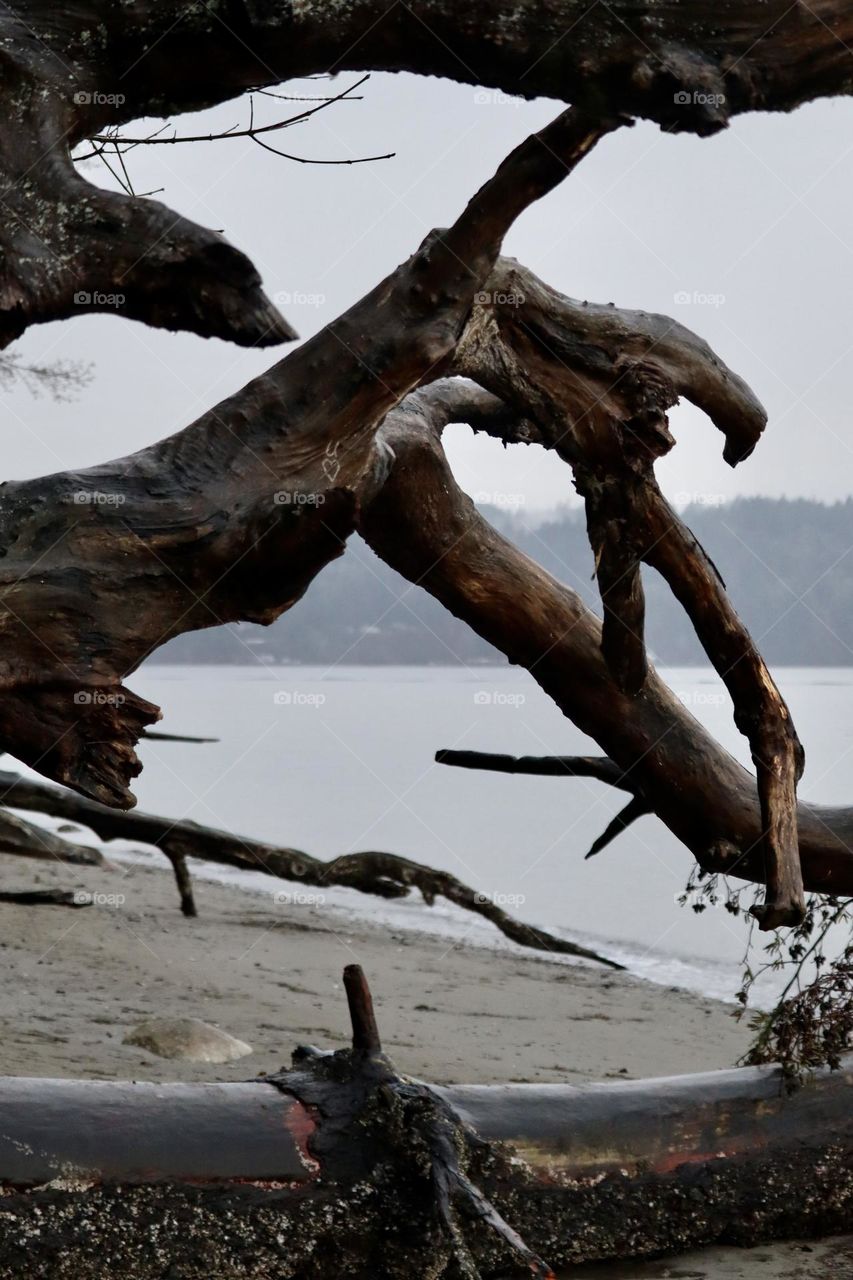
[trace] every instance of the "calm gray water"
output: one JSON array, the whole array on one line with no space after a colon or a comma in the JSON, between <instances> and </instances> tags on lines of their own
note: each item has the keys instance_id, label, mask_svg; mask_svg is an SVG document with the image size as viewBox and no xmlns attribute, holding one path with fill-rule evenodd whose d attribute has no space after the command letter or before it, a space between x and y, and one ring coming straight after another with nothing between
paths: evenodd
<instances>
[{"instance_id":1,"label":"calm gray water","mask_svg":"<svg viewBox=\"0 0 853 1280\"><path fill-rule=\"evenodd\" d=\"M586 941L593 939L642 976L731 999L747 939L747 927L720 908L699 916L677 904L692 859L656 818L647 816L598 857L585 863L584 852L621 805L621 796L594 781L523 778L450 769L433 763L436 748L455 747L525 754L595 752L595 745L572 727L526 673L509 668L369 668L167 667L150 665L131 678L130 687L163 707L165 731L220 737L215 745L143 744L144 772L135 784L140 807L304 849L323 858L361 849L386 849L448 870L484 893L499 895L517 915ZM801 795L834 804L853 800L853 670L786 669L775 673L792 709L808 759ZM670 685L734 754L747 762L747 746L733 726L728 699L714 672L695 668L663 672ZM419 901L392 906L341 889L328 896L330 909L392 914L398 922L491 940L491 927L445 905L430 910ZM263 888L265 878L246 875Z\"/></svg>"}]
</instances>

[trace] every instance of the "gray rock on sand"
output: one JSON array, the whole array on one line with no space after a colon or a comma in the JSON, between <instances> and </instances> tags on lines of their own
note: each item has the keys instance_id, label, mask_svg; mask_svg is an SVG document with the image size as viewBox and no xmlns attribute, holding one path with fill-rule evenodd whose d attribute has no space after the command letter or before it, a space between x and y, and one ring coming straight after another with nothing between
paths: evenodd
<instances>
[{"instance_id":1,"label":"gray rock on sand","mask_svg":"<svg viewBox=\"0 0 853 1280\"><path fill-rule=\"evenodd\" d=\"M194 1018L165 1018L148 1020L129 1030L122 1043L139 1047L160 1057L210 1063L222 1063L239 1059L254 1052L251 1046L217 1027Z\"/></svg>"}]
</instances>

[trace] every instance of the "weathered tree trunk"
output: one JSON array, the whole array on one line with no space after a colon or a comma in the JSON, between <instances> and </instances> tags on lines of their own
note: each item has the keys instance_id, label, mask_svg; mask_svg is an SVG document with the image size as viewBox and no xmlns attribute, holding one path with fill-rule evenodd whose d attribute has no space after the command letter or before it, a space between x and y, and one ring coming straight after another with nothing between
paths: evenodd
<instances>
[{"instance_id":1,"label":"weathered tree trunk","mask_svg":"<svg viewBox=\"0 0 853 1280\"><path fill-rule=\"evenodd\" d=\"M462 1275L551 1274L541 1255L553 1266L595 1259L640 1257L720 1241L745 1244L849 1229L853 1208L853 1059L839 1072L821 1072L792 1096L785 1092L776 1068L753 1068L658 1080L584 1086L427 1086L400 1079L382 1052L368 991L354 965L345 974L354 1023L353 1048L333 1054L300 1049L289 1072L246 1084L160 1084L0 1079L0 1277L27 1275L55 1280L149 1280L164 1275L253 1279L338 1276L390 1280L395 1277Z\"/></svg>"}]
</instances>

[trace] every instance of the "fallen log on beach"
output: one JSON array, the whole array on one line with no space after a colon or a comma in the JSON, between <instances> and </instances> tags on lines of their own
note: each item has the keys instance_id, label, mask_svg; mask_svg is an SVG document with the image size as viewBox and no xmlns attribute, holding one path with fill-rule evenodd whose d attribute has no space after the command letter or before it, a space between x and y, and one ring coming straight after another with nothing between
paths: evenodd
<instances>
[{"instance_id":1,"label":"fallen log on beach","mask_svg":"<svg viewBox=\"0 0 853 1280\"><path fill-rule=\"evenodd\" d=\"M283 1278L550 1275L550 1268L586 1260L635 1258L718 1242L739 1244L850 1231L853 1223L853 1056L837 1072L819 1071L800 1089L788 1094L777 1068L746 1068L668 1079L586 1085L428 1086L400 1077L382 1051L364 978L353 965L345 974L354 1028L353 1048L332 1054L303 1048L282 1074L239 1084L154 1084L13 1078L0 1079L0 1275L107 1280L117 1277Z\"/></svg>"}]
</instances>

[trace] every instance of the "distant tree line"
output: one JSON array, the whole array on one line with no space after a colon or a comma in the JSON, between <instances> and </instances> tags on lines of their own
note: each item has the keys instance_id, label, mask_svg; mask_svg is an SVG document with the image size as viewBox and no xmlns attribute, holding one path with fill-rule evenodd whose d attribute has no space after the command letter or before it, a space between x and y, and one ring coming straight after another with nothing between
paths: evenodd
<instances>
[{"instance_id":1,"label":"distant tree line","mask_svg":"<svg viewBox=\"0 0 853 1280\"><path fill-rule=\"evenodd\" d=\"M853 499L831 505L807 500L749 498L722 505L693 505L685 516L722 574L733 600L768 662L783 665L853 665ZM504 662L504 658L419 588L411 586L354 537L343 557L325 569L297 610L288 613L268 628L247 624L185 634L158 651L153 661L211 663L249 662L449 665ZM523 517L483 507L492 522L508 532L519 547L580 594L592 608L599 609L597 588L591 580L592 561L581 512L566 512L538 526ZM644 570L647 596L647 639L653 656L664 665L702 664L706 661L693 631L674 598L652 570Z\"/></svg>"}]
</instances>

